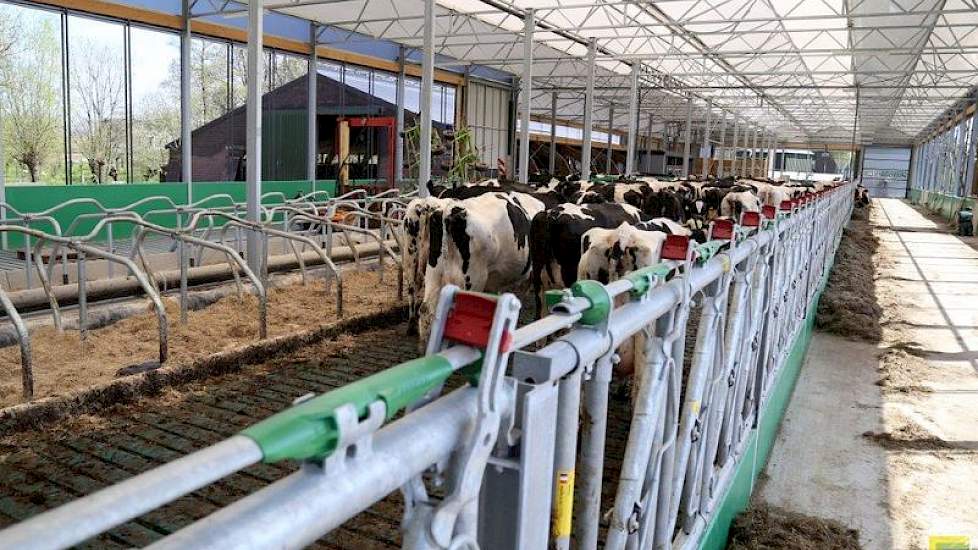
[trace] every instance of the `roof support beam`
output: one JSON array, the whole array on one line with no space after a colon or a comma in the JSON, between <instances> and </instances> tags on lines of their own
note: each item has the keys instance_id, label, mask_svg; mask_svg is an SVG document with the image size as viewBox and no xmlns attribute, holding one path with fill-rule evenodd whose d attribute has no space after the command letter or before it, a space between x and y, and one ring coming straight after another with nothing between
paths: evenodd
<instances>
[{"instance_id":1,"label":"roof support beam","mask_svg":"<svg viewBox=\"0 0 978 550\"><path fill-rule=\"evenodd\" d=\"M181 35L181 45L180 56L181 60L180 85L181 155L181 179L187 187L187 204L193 204L192 181L192 143L191 94L191 50L192 42L190 18L190 0L182 0L182 9L183 27Z\"/></svg>"},{"instance_id":2,"label":"roof support beam","mask_svg":"<svg viewBox=\"0 0 978 550\"><path fill-rule=\"evenodd\" d=\"M628 123L627 149L625 174L632 175L635 171L635 162L637 143L638 109L638 92L639 76L641 69L640 63L632 64L630 95L628 115L629 116Z\"/></svg>"},{"instance_id":3,"label":"roof support beam","mask_svg":"<svg viewBox=\"0 0 978 550\"><path fill-rule=\"evenodd\" d=\"M402 45L399 49L398 61L399 67L396 88L396 126L395 153L394 157L395 167L395 178L398 182L404 179L404 142L405 120L406 78L406 50ZM465 92L466 101L468 98L468 91Z\"/></svg>"},{"instance_id":4,"label":"roof support beam","mask_svg":"<svg viewBox=\"0 0 978 550\"><path fill-rule=\"evenodd\" d=\"M528 183L529 157L529 140L532 85L533 43L533 35L535 26L534 19L534 10L528 9L524 18L523 55L523 72L520 80L521 88L520 94L521 118L519 160L519 181L524 184Z\"/></svg>"},{"instance_id":5,"label":"roof support beam","mask_svg":"<svg viewBox=\"0 0 978 550\"><path fill-rule=\"evenodd\" d=\"M246 126L246 178L247 220L256 223L260 223L260 200L262 193L262 116L262 103L261 86L264 79L263 25L264 19L263 0L250 0L248 5L247 82ZM252 229L247 235L247 263L254 273L264 273L261 269L266 258L267 246L261 246L262 235Z\"/></svg>"},{"instance_id":6,"label":"roof support beam","mask_svg":"<svg viewBox=\"0 0 978 550\"><path fill-rule=\"evenodd\" d=\"M724 162L727 149L725 145L725 141L727 120L727 114L725 111L721 111L721 122L718 143L718 151L717 155L718 161L717 174L717 178L724 178Z\"/></svg>"},{"instance_id":7,"label":"roof support beam","mask_svg":"<svg viewBox=\"0 0 978 550\"><path fill-rule=\"evenodd\" d=\"M584 120L582 138L581 179L587 181L590 177L591 155L591 139L593 119L595 76L596 43L592 38L588 44L587 63L588 67L586 83L584 114Z\"/></svg>"},{"instance_id":8,"label":"roof support beam","mask_svg":"<svg viewBox=\"0 0 978 550\"><path fill-rule=\"evenodd\" d=\"M966 167L963 194L961 195L966 196L971 194L975 175L976 151L976 146L978 146L978 117L972 114L970 133L968 144ZM975 98L976 112L978 112L978 91L975 91Z\"/></svg>"},{"instance_id":9,"label":"roof support beam","mask_svg":"<svg viewBox=\"0 0 978 550\"><path fill-rule=\"evenodd\" d=\"M711 137L711 122L712 100L707 100L705 124L704 128L702 156L703 160L702 165L702 177L705 179L709 176L710 162L712 158Z\"/></svg>"},{"instance_id":10,"label":"roof support beam","mask_svg":"<svg viewBox=\"0 0 978 550\"><path fill-rule=\"evenodd\" d=\"M732 141L731 177L732 175L735 179L738 175L737 164L737 152L740 124L740 120L734 115L734 127Z\"/></svg>"},{"instance_id":11,"label":"roof support beam","mask_svg":"<svg viewBox=\"0 0 978 550\"><path fill-rule=\"evenodd\" d=\"M311 47L308 58L307 75L307 162L306 178L311 181L312 191L315 191L316 174L318 150L317 122L318 118L318 100L317 96L318 86L318 60L315 39L318 27L314 22L309 25Z\"/></svg>"},{"instance_id":12,"label":"roof support beam","mask_svg":"<svg viewBox=\"0 0 978 550\"><path fill-rule=\"evenodd\" d=\"M556 141L557 109L557 102L558 96L556 92L551 94L551 105L550 128L549 157L548 171L551 177L555 174L556 166Z\"/></svg>"},{"instance_id":13,"label":"roof support beam","mask_svg":"<svg viewBox=\"0 0 978 550\"><path fill-rule=\"evenodd\" d=\"M690 171L691 130L693 106L693 100L691 96L687 96L687 110L684 133L684 146L682 170L682 178L688 178Z\"/></svg>"},{"instance_id":14,"label":"roof support beam","mask_svg":"<svg viewBox=\"0 0 978 550\"><path fill-rule=\"evenodd\" d=\"M434 56L435 24L435 0L425 0L424 9L424 45L422 54L422 80L420 94L420 151L418 184L419 196L423 198L429 196L427 184L431 179L431 146L432 124L432 102L434 82L434 70L435 60Z\"/></svg>"},{"instance_id":15,"label":"roof support beam","mask_svg":"<svg viewBox=\"0 0 978 550\"><path fill-rule=\"evenodd\" d=\"M613 168L613 160L612 156L614 121L614 104L609 107L608 126L607 125L606 147L606 162L605 175L611 175Z\"/></svg>"}]
</instances>

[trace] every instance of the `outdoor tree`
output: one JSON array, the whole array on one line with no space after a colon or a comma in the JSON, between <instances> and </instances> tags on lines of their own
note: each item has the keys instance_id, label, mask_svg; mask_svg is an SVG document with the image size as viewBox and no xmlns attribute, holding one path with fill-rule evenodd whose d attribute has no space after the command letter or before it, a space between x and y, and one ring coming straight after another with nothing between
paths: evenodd
<instances>
[{"instance_id":1,"label":"outdoor tree","mask_svg":"<svg viewBox=\"0 0 978 550\"><path fill-rule=\"evenodd\" d=\"M26 170L29 181L35 183L41 180L42 169L58 161L62 125L61 116L60 49L58 30L49 18L27 18L10 6L0 11L0 107L4 121L2 136L7 156Z\"/></svg>"},{"instance_id":2,"label":"outdoor tree","mask_svg":"<svg viewBox=\"0 0 978 550\"><path fill-rule=\"evenodd\" d=\"M107 178L114 181L121 178L120 170L124 170L125 148L125 101L123 69L119 53L114 47L87 39L81 39L72 45L72 56L70 65L73 149L85 157L90 173L90 181L99 184L104 183Z\"/></svg>"}]
</instances>

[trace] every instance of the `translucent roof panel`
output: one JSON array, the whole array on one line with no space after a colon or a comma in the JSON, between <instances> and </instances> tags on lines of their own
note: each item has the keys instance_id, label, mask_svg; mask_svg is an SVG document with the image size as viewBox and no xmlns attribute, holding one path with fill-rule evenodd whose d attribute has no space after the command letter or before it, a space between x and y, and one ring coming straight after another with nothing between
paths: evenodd
<instances>
[{"instance_id":1,"label":"translucent roof panel","mask_svg":"<svg viewBox=\"0 0 978 550\"><path fill-rule=\"evenodd\" d=\"M686 98L692 99L696 120L702 120L708 105L718 120L721 112L790 141L824 142L834 140L903 144L919 139L941 114L971 94L978 81L978 3L959 0L627 0L436 0L436 50L444 66L484 65L519 77L523 69L524 17L534 9L533 115L549 116L551 94L558 94L558 118L575 121L583 117L583 93L589 68L586 59L589 40L596 42L596 121L614 111L613 125L627 127L630 73L635 65L640 69L641 115L660 116L663 123L686 119ZM294 0L294 4L275 4L273 9L348 31L417 48L422 47L424 0Z\"/></svg>"}]
</instances>

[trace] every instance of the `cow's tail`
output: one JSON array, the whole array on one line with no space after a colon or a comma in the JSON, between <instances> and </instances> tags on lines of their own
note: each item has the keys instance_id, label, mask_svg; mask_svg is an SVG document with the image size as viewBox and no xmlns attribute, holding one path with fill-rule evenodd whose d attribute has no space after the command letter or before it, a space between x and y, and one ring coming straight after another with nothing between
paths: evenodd
<instances>
[{"instance_id":1,"label":"cow's tail","mask_svg":"<svg viewBox=\"0 0 978 550\"><path fill-rule=\"evenodd\" d=\"M541 318L544 313L543 308L543 283L542 276L544 268L549 270L553 257L549 236L549 218L547 209L537 213L531 220L529 239L529 260L531 264L531 279L537 316Z\"/></svg>"}]
</instances>

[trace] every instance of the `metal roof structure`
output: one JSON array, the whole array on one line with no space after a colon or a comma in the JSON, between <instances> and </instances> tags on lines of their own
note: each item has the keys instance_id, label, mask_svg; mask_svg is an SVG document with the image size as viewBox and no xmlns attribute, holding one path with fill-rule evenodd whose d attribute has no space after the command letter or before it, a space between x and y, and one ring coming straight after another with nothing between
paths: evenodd
<instances>
[{"instance_id":1,"label":"metal roof structure","mask_svg":"<svg viewBox=\"0 0 978 550\"><path fill-rule=\"evenodd\" d=\"M969 95L978 78L978 4L973 0L660 0L436 0L435 49L439 65L491 67L518 77L524 70L524 20L533 11L532 43L533 113L550 113L551 93L558 93L558 117L567 120L584 117L589 41L595 41L595 121L607 120L609 107L615 106L615 126L627 127L631 69L637 65L640 76L640 111L665 120L684 120L686 94L694 98L696 120L702 120L709 100L715 122L722 110L790 142L911 144L948 107ZM265 8L345 31L331 34L331 40L349 42L377 38L418 49L423 45L425 0L297 0L265 4ZM213 1L217 12L241 5L213 0L199 0L196 8Z\"/></svg>"}]
</instances>

